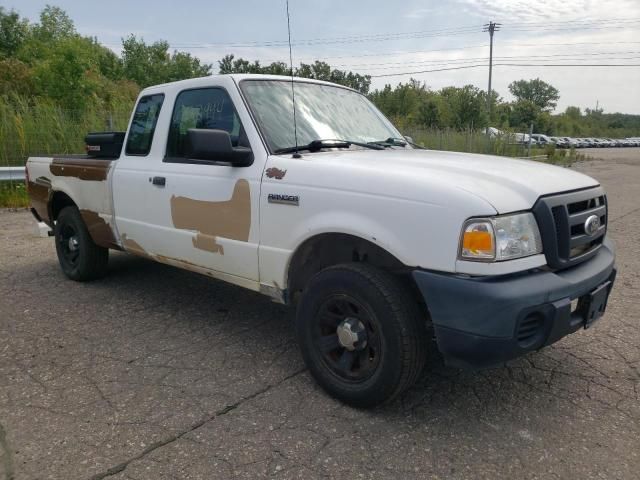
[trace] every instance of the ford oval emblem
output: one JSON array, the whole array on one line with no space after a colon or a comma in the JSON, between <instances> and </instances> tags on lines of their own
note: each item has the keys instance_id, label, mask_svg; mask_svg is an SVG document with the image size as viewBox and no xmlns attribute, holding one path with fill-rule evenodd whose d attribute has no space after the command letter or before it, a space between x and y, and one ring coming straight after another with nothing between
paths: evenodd
<instances>
[{"instance_id":1,"label":"ford oval emblem","mask_svg":"<svg viewBox=\"0 0 640 480\"><path fill-rule=\"evenodd\" d=\"M596 215L590 215L586 220L584 226L585 233L589 236L594 236L598 231L601 225L599 217Z\"/></svg>"}]
</instances>

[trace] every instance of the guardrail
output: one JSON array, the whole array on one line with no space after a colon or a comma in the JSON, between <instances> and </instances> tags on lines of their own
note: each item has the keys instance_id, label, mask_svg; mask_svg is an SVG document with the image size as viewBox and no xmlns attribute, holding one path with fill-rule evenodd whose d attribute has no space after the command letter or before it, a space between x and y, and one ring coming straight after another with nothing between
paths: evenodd
<instances>
[{"instance_id":1,"label":"guardrail","mask_svg":"<svg viewBox=\"0 0 640 480\"><path fill-rule=\"evenodd\" d=\"M25 181L25 167L0 167L0 181L13 181L11 180L20 181Z\"/></svg>"}]
</instances>

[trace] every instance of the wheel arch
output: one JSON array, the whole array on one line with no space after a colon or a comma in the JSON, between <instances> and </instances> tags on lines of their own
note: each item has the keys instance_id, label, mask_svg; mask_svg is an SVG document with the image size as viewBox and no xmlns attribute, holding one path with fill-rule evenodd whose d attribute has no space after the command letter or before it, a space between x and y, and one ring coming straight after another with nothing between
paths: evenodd
<instances>
[{"instance_id":1,"label":"wheel arch","mask_svg":"<svg viewBox=\"0 0 640 480\"><path fill-rule=\"evenodd\" d=\"M344 263L359 262L367 263L388 271L399 274L409 273L413 268L406 265L393 254L384 248L360 236L338 232L322 232L305 239L295 250L288 261L286 283L289 301L295 302L297 297L304 289L309 280L317 273L323 269L331 266Z\"/></svg>"},{"instance_id":2,"label":"wheel arch","mask_svg":"<svg viewBox=\"0 0 640 480\"><path fill-rule=\"evenodd\" d=\"M56 190L51 192L50 197L48 204L48 214L51 224L53 225L62 209L68 206L74 206L78 207L77 203L73 199L69 194L61 190Z\"/></svg>"}]
</instances>

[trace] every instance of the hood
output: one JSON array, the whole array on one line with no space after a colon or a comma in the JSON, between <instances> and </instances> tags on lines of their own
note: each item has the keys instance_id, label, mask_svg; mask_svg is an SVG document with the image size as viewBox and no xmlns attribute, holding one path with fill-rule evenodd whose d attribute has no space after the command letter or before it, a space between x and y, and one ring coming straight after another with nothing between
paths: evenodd
<instances>
[{"instance_id":1,"label":"hood","mask_svg":"<svg viewBox=\"0 0 640 480\"><path fill-rule=\"evenodd\" d=\"M407 181L424 183L427 188L431 185L448 186L468 192L481 198L493 206L498 213L505 213L530 209L540 196L597 186L598 182L590 177L567 168L559 167L539 162L487 155L414 149L389 149L384 151L362 150L347 150L327 152L304 155L310 162L335 163L337 167L379 171L395 177L406 177Z\"/></svg>"}]
</instances>

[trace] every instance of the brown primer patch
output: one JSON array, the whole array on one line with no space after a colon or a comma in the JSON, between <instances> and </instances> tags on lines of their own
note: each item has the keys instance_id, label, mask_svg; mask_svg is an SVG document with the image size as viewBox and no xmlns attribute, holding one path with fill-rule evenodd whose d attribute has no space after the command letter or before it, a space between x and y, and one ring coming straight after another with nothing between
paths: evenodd
<instances>
[{"instance_id":1,"label":"brown primer patch","mask_svg":"<svg viewBox=\"0 0 640 480\"><path fill-rule=\"evenodd\" d=\"M27 190L29 195L31 206L42 220L50 226L50 222L48 210L48 206L51 189L50 181L45 177L40 177L35 181L29 181L27 184Z\"/></svg>"},{"instance_id":2,"label":"brown primer patch","mask_svg":"<svg viewBox=\"0 0 640 480\"><path fill-rule=\"evenodd\" d=\"M215 253L219 253L224 256L224 246L217 243L217 238L209 236L203 235L199 233L191 239L194 247L203 250L209 251Z\"/></svg>"},{"instance_id":3,"label":"brown primer patch","mask_svg":"<svg viewBox=\"0 0 640 480\"><path fill-rule=\"evenodd\" d=\"M121 239L122 245L125 251L148 259L153 259L153 256L151 255L142 247L134 240L129 238L126 233L121 234Z\"/></svg>"},{"instance_id":4,"label":"brown primer patch","mask_svg":"<svg viewBox=\"0 0 640 480\"><path fill-rule=\"evenodd\" d=\"M227 201L204 201L191 199L186 197L172 196L170 201L173 226L179 229L192 230L196 232L196 236L192 239L194 247L214 253L224 254L224 250L221 245L217 243L217 237L227 238L244 242L248 242L251 223L251 206L249 182L245 179L240 179L235 184L231 199Z\"/></svg>"},{"instance_id":5,"label":"brown primer patch","mask_svg":"<svg viewBox=\"0 0 640 480\"><path fill-rule=\"evenodd\" d=\"M117 244L111 227L98 213L88 210L80 210L80 213L92 239L97 245L108 248L120 249L120 248Z\"/></svg>"},{"instance_id":6,"label":"brown primer patch","mask_svg":"<svg viewBox=\"0 0 640 480\"><path fill-rule=\"evenodd\" d=\"M97 181L105 181L113 160L106 160L79 158L54 158L49 167L51 173L56 176L71 177L79 178L80 180Z\"/></svg>"},{"instance_id":7,"label":"brown primer patch","mask_svg":"<svg viewBox=\"0 0 640 480\"><path fill-rule=\"evenodd\" d=\"M279 180L283 179L287 172L287 170L282 170L275 167L270 167L272 168L267 169L265 173L268 178L274 178L278 180Z\"/></svg>"}]
</instances>

